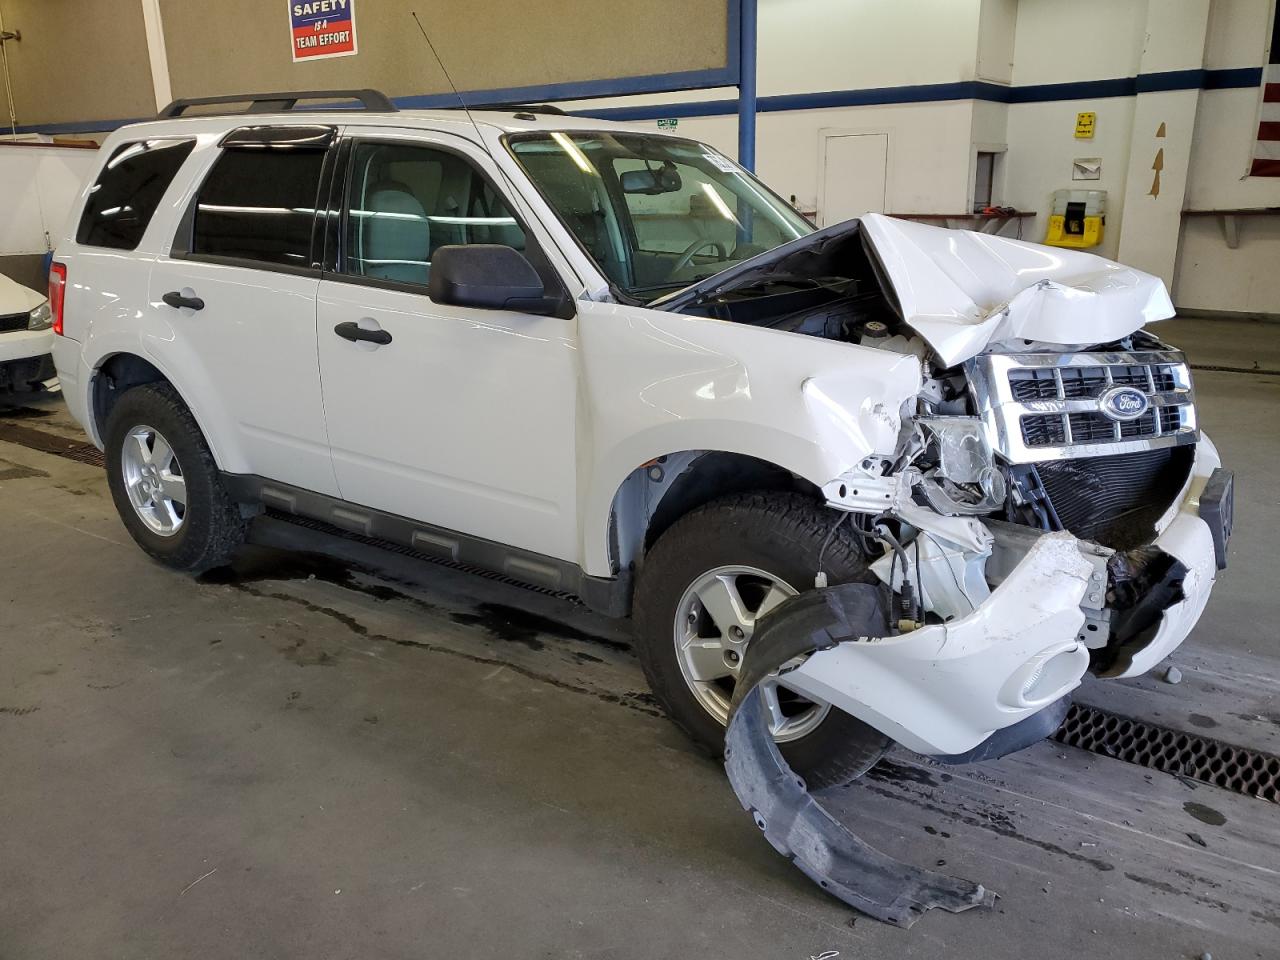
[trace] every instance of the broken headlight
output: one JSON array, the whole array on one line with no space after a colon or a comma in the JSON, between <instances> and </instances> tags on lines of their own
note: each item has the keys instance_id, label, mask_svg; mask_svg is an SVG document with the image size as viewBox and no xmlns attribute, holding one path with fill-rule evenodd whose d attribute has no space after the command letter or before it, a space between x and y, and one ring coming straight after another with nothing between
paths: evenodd
<instances>
[{"instance_id":1,"label":"broken headlight","mask_svg":"<svg viewBox=\"0 0 1280 960\"><path fill-rule=\"evenodd\" d=\"M934 510L945 515L981 515L993 512L1004 504L1007 488L1003 473L996 466L984 426L980 418L959 416L922 417L918 421L927 442L926 457L934 461L932 466L923 470L920 488Z\"/></svg>"}]
</instances>

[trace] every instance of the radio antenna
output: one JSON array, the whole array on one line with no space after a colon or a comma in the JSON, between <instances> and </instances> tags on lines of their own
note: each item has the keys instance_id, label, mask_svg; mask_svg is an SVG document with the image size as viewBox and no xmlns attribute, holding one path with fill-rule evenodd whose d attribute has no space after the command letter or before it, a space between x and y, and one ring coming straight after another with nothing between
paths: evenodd
<instances>
[{"instance_id":1,"label":"radio antenna","mask_svg":"<svg viewBox=\"0 0 1280 960\"><path fill-rule=\"evenodd\" d=\"M480 146L487 154L489 152L481 131L470 110L465 100L454 83L442 59L438 53L419 17L414 9L411 14L421 33L430 51L445 77L451 89L472 125L476 131Z\"/></svg>"}]
</instances>

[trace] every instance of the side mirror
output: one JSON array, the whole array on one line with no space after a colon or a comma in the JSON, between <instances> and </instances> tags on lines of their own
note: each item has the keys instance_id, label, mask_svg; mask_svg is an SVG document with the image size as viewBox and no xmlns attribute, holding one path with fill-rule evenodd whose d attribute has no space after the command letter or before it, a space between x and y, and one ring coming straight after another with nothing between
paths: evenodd
<instances>
[{"instance_id":1,"label":"side mirror","mask_svg":"<svg viewBox=\"0 0 1280 960\"><path fill-rule=\"evenodd\" d=\"M528 259L520 252L508 246L495 244L443 245L435 251L431 263L428 287L428 294L435 303L489 309L500 309L541 314L553 314L560 307L563 297L547 295L544 282Z\"/></svg>"}]
</instances>

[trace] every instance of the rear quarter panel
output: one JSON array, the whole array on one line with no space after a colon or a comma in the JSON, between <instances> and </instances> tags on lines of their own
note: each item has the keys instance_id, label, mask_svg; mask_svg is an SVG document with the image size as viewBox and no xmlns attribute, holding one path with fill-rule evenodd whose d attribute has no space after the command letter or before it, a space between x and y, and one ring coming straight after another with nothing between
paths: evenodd
<instances>
[{"instance_id":1,"label":"rear quarter panel","mask_svg":"<svg viewBox=\"0 0 1280 960\"><path fill-rule=\"evenodd\" d=\"M86 179L55 249L54 259L66 265L68 282L64 310L64 339L79 345L77 350L64 343L53 352L59 375L66 382L68 407L98 447L104 441L92 417L94 380L103 363L121 353L137 355L152 364L174 385L196 418L220 466L231 471L247 469L247 461L235 445L232 421L209 397L214 397L201 363L177 334L172 323L150 303L150 275L159 256L170 249L178 222L214 156L222 130L203 131L169 123L160 128L147 124L119 129L106 139L99 153L104 164L121 144L151 137L194 139L197 145L168 188L136 249L121 250L79 245L75 239L81 213L100 170L100 163Z\"/></svg>"}]
</instances>

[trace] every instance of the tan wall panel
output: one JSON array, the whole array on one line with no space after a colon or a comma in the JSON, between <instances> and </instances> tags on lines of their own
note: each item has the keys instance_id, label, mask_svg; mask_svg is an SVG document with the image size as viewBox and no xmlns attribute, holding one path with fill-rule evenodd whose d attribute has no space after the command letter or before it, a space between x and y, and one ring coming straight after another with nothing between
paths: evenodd
<instances>
[{"instance_id":1,"label":"tan wall panel","mask_svg":"<svg viewBox=\"0 0 1280 960\"><path fill-rule=\"evenodd\" d=\"M140 0L0 0L0 10L7 30L21 32L22 40L5 44L19 125L144 117L155 115L155 104Z\"/></svg>"},{"instance_id":2,"label":"tan wall panel","mask_svg":"<svg viewBox=\"0 0 1280 960\"><path fill-rule=\"evenodd\" d=\"M448 86L409 14L416 7L457 86L464 91L722 68L727 60L726 0L634 0L605 7L591 0L473 0L467 3L402 0L356 0L358 55L293 64L287 3L282 0L223 0L214 8L187 0L160 0L174 97L310 88L375 87L393 96L448 92Z\"/></svg>"}]
</instances>

